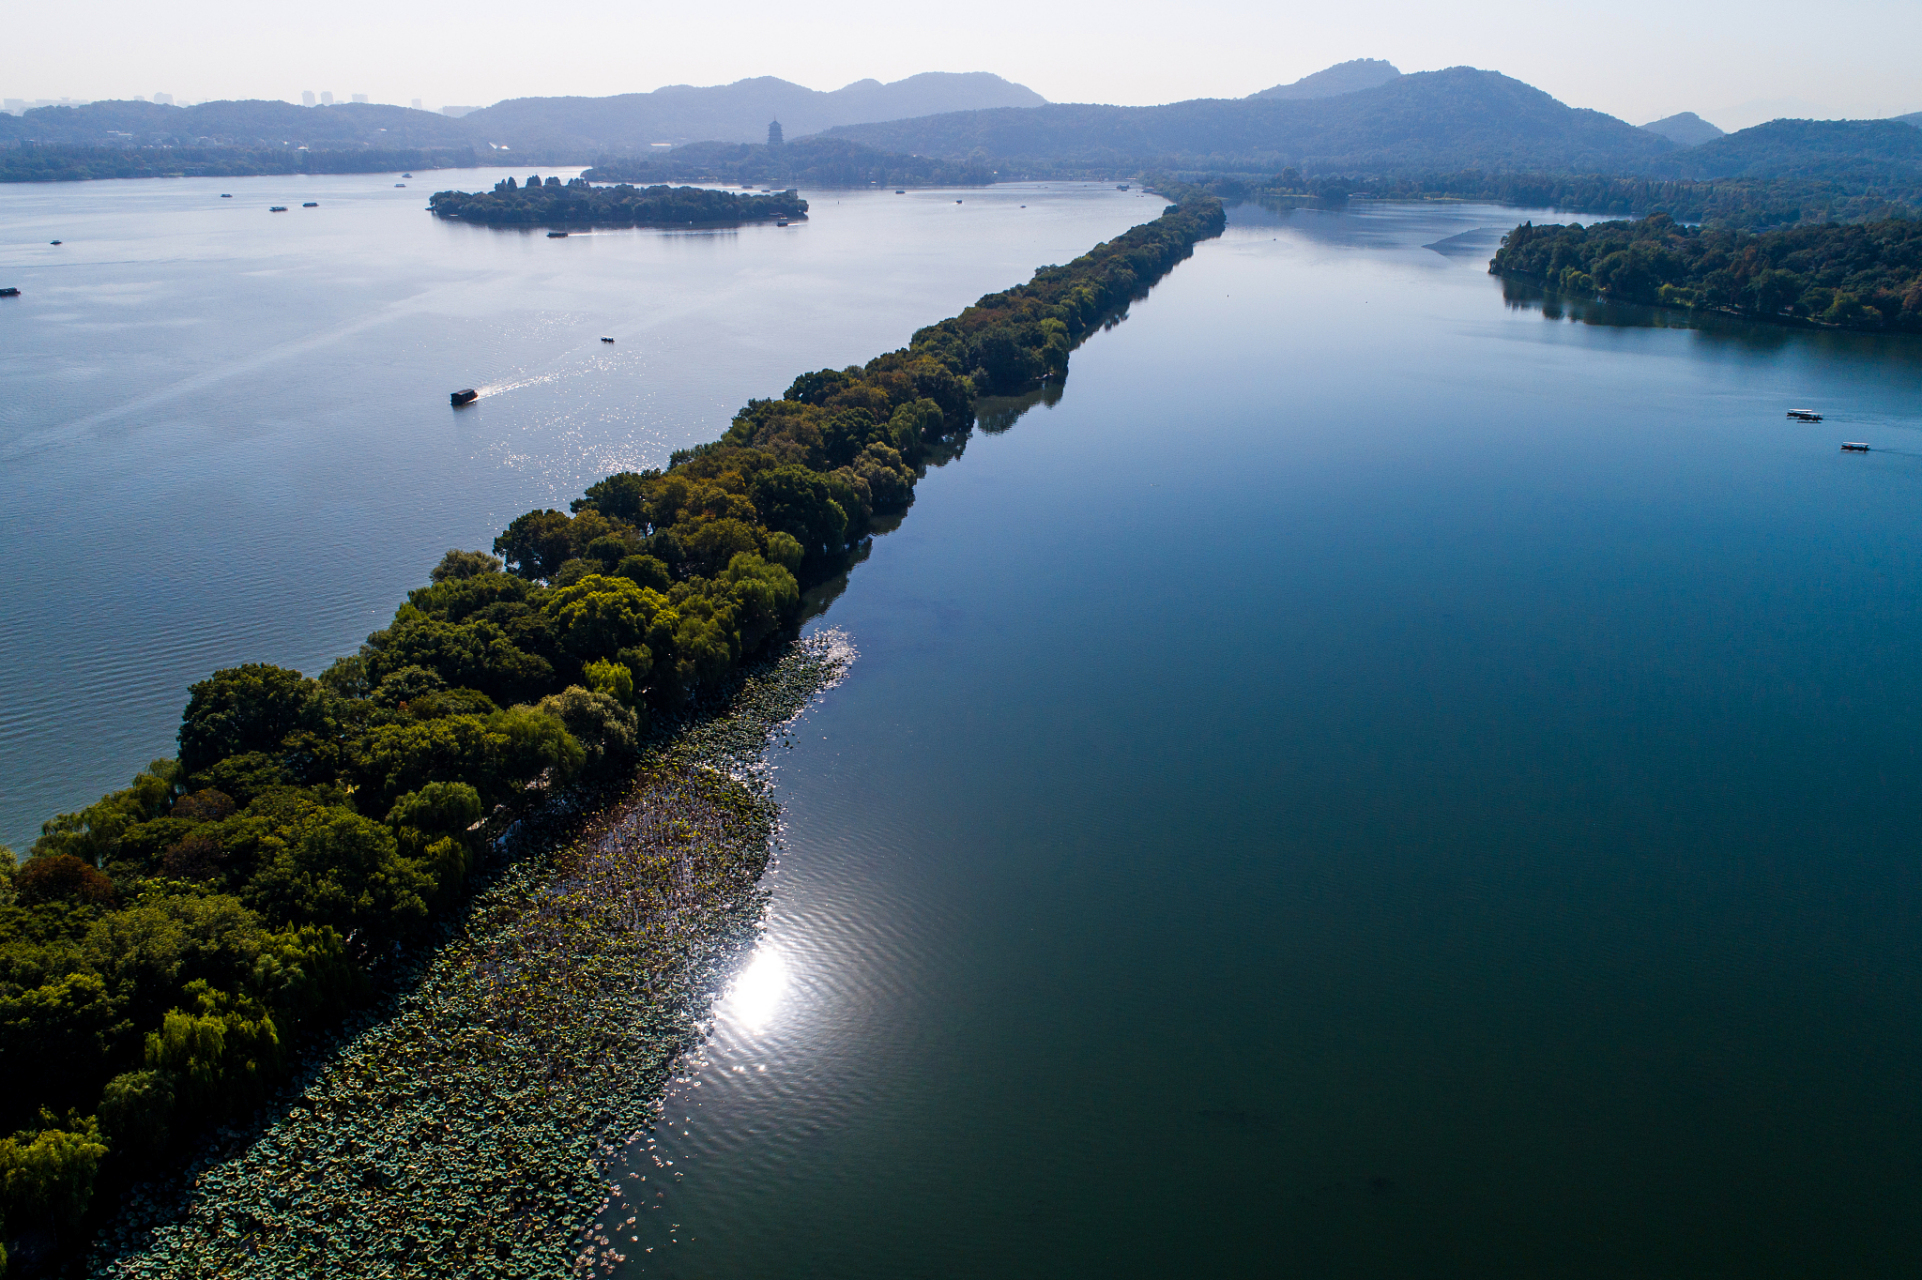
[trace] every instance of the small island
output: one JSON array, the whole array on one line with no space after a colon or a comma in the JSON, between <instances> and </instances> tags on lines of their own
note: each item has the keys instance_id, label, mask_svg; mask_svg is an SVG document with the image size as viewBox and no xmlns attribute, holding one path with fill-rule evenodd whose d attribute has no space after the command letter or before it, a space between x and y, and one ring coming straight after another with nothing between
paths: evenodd
<instances>
[{"instance_id":1,"label":"small island","mask_svg":"<svg viewBox=\"0 0 1922 1280\"><path fill-rule=\"evenodd\" d=\"M557 177L530 176L524 185L509 176L488 192L441 191L430 197L429 209L437 216L491 225L635 226L640 225L681 226L731 225L805 218L808 205L794 190L759 195L689 187L615 185L597 187L578 177L564 183Z\"/></svg>"}]
</instances>

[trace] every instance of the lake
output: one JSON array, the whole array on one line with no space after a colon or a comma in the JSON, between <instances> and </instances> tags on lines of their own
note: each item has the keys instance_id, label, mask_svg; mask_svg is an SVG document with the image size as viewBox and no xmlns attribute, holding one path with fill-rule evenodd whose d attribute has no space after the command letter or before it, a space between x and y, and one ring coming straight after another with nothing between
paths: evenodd
<instances>
[{"instance_id":1,"label":"lake","mask_svg":"<svg viewBox=\"0 0 1922 1280\"><path fill-rule=\"evenodd\" d=\"M749 396L778 396L798 372L859 362L906 344L914 330L1159 213L1160 200L1100 184L948 191L812 193L814 218L792 226L693 231L621 230L550 240L542 232L445 223L422 211L434 189L487 189L506 169L400 174L0 184L0 284L23 292L0 303L0 525L12 553L0 631L0 841L24 852L45 818L89 803L172 746L188 685L221 666L265 660L315 673L382 624L449 546L481 547L522 511L566 502L609 471L664 464L671 450L717 437ZM484 395L455 413L447 393L471 386Z\"/></svg>"},{"instance_id":2,"label":"lake","mask_svg":"<svg viewBox=\"0 0 1922 1280\"><path fill-rule=\"evenodd\" d=\"M1249 209L1077 355L1061 396L973 433L810 625L844 629L861 657L774 754L787 823L764 938L626 1169L640 1219L620 1232L627 1277L1481 1276L1912 1276L1922 1264L1922 957L1915 797L1922 344L1545 303L1484 274L1500 232L1530 214L1482 206L1364 206L1280 215ZM40 311L5 311L4 507L14 548L0 689L8 833L110 786L168 742L186 682L243 657L314 669L375 626L446 545L480 545L517 512L719 431L733 409L807 368L854 361L1155 211L1136 191L818 194L806 228L555 240L430 222L418 206L442 175L396 192L391 178L225 179L232 211L176 182L0 191L3 261ZM472 415L446 409L448 389L489 389Z\"/></svg>"},{"instance_id":3,"label":"lake","mask_svg":"<svg viewBox=\"0 0 1922 1280\"><path fill-rule=\"evenodd\" d=\"M846 629L863 656L777 755L788 826L765 941L627 1171L646 1211L619 1235L628 1276L1013 1277L1297 1274L1320 1277L1904 1276L1922 1267L1916 732L1922 351L1915 342L1727 326L1662 328L1657 313L1548 314L1484 274L1505 210L1398 206L1274 217L1247 211L1076 357L1063 395L929 475L900 530L880 540L820 624ZM1802 403L1828 412L1817 427L1785 420Z\"/></svg>"}]
</instances>

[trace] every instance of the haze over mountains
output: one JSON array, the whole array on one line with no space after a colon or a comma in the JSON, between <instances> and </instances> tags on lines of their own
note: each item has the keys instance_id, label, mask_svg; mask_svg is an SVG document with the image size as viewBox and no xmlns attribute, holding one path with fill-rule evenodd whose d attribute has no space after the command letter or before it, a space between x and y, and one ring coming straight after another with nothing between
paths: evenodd
<instances>
[{"instance_id":1,"label":"haze over mountains","mask_svg":"<svg viewBox=\"0 0 1922 1280\"><path fill-rule=\"evenodd\" d=\"M1320 97L1205 99L1146 108L1066 104L978 111L838 128L832 132L890 151L961 157L975 152L1016 161L1049 159L1058 162L1331 169L1373 173L1418 168L1552 168L1577 171L1610 171L1639 166L1674 148L1675 143L1600 112L1569 107L1540 90L1496 72L1463 67L1391 77L1369 88Z\"/></svg>"},{"instance_id":2,"label":"haze over mountains","mask_svg":"<svg viewBox=\"0 0 1922 1280\"><path fill-rule=\"evenodd\" d=\"M1915 189L1922 173L1922 113L1889 121L1777 121L1729 135L1689 111L1638 128L1605 113L1570 106L1517 79L1468 66L1405 75L1383 59L1356 59L1239 99L1200 99L1149 107L1048 103L1030 89L987 73L917 75L889 84L868 79L825 93L767 76L711 87L680 86L603 98L561 97L511 99L457 118L387 105L342 103L313 109L276 101L209 102L186 108L135 101L41 108L19 117L0 115L0 147L26 141L108 148L83 164L0 159L1 176L130 176L189 171L195 149L253 149L252 170L470 164L488 158L553 165L663 156L672 145L761 143L770 120L780 120L790 141L815 134L840 145L829 166L914 171L916 155L942 161L927 171L1126 176L1146 169L1262 173L1293 167L1309 175L1408 176L1466 170L1709 179L1789 178L1847 183L1862 196L1887 188ZM702 155L735 167L747 162L731 151L698 148L680 161L646 171L691 176ZM769 171L814 172L762 158ZM886 154L843 152L854 143Z\"/></svg>"},{"instance_id":3,"label":"haze over mountains","mask_svg":"<svg viewBox=\"0 0 1922 1280\"><path fill-rule=\"evenodd\" d=\"M1696 146L1725 135L1725 131L1692 112L1681 112L1641 126L1644 129L1664 137L1684 147Z\"/></svg>"},{"instance_id":4,"label":"haze over mountains","mask_svg":"<svg viewBox=\"0 0 1922 1280\"><path fill-rule=\"evenodd\" d=\"M1288 99L1307 99L1335 96L1375 87L1399 77L1402 73L1388 61L1363 58L1335 65L1285 85L1278 85L1248 96L1255 98Z\"/></svg>"},{"instance_id":5,"label":"haze over mountains","mask_svg":"<svg viewBox=\"0 0 1922 1280\"><path fill-rule=\"evenodd\" d=\"M925 73L887 84L869 78L826 93L767 76L712 87L670 86L655 91L599 98L571 97L511 99L457 118L403 107L352 103L310 108L279 101L219 101L184 108L135 100L35 109L17 117L0 114L0 140L96 145L135 144L344 147L471 147L483 153L502 145L515 152L578 153L583 161L605 152L640 151L658 143L765 141L769 121L779 119L790 138L838 125L985 108L1040 105L1046 100L1032 90L988 73Z\"/></svg>"}]
</instances>

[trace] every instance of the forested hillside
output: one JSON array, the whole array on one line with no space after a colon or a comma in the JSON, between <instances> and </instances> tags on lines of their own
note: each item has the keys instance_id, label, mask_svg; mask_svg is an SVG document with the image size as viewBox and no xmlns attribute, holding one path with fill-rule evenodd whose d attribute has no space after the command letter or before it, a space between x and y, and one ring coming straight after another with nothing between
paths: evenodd
<instances>
[{"instance_id":1,"label":"forested hillside","mask_svg":"<svg viewBox=\"0 0 1922 1280\"><path fill-rule=\"evenodd\" d=\"M831 132L883 149L954 157L989 156L1016 168L1132 171L1148 165L1267 172L1291 165L1317 172L1382 172L1480 167L1598 172L1633 169L1675 148L1669 141L1599 112L1569 108L1542 91L1494 72L1456 68L1399 77L1374 88L1319 99L1196 100L1151 108L1065 105L959 113L923 119L845 127Z\"/></svg>"},{"instance_id":2,"label":"forested hillside","mask_svg":"<svg viewBox=\"0 0 1922 1280\"><path fill-rule=\"evenodd\" d=\"M1754 177L1827 180L1863 187L1881 184L1914 186L1922 184L1922 130L1893 120L1783 120L1754 126L1654 160L1642 170L1652 175L1702 179Z\"/></svg>"},{"instance_id":3,"label":"forested hillside","mask_svg":"<svg viewBox=\"0 0 1922 1280\"><path fill-rule=\"evenodd\" d=\"M882 152L844 138L816 136L772 146L765 144L697 143L655 155L603 159L582 175L594 182L650 183L706 180L763 185L829 187L986 185L997 180L993 169L976 162Z\"/></svg>"}]
</instances>

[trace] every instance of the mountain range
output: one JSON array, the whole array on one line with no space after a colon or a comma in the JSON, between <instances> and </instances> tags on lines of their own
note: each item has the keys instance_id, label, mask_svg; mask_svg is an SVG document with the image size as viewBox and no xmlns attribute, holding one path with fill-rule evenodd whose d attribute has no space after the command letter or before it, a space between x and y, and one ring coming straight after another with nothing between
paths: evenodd
<instances>
[{"instance_id":1,"label":"mountain range","mask_svg":"<svg viewBox=\"0 0 1922 1280\"><path fill-rule=\"evenodd\" d=\"M1269 94L1241 99L1201 99L1153 107L1064 104L982 110L840 127L831 132L884 150L954 157L978 154L1007 160L1014 168L1037 163L1259 170L1291 166L1312 171L1383 172L1413 169L1551 169L1588 172L1635 169L1676 148L1672 141L1600 112L1569 107L1539 89L1496 72L1461 67L1392 77L1366 88L1319 97L1276 97Z\"/></svg>"},{"instance_id":2,"label":"mountain range","mask_svg":"<svg viewBox=\"0 0 1922 1280\"><path fill-rule=\"evenodd\" d=\"M591 159L602 153L646 150L655 144L699 141L764 142L770 122L779 119L788 137L819 132L833 126L993 107L1025 107L1046 102L1038 93L992 73L925 73L887 84L869 78L826 93L767 76L711 87L671 86L650 92L600 97L514 98L456 118L416 109L372 104L340 104L309 108L278 101L222 101L181 108L135 100L32 109L18 117L0 114L0 140L91 145L133 144L343 147L469 147Z\"/></svg>"}]
</instances>

